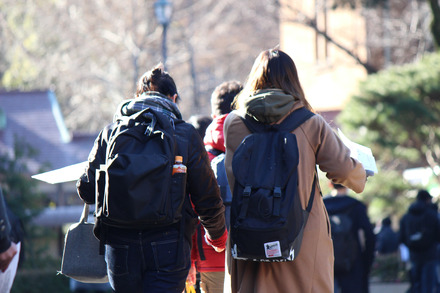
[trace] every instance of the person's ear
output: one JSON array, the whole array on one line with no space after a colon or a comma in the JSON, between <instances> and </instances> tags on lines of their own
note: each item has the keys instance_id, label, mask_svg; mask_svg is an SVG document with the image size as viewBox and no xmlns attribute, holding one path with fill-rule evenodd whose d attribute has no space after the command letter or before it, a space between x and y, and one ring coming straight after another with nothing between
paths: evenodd
<instances>
[{"instance_id":1,"label":"person's ear","mask_svg":"<svg viewBox=\"0 0 440 293\"><path fill-rule=\"evenodd\" d=\"M176 103L178 95L176 94L174 94L174 95L170 97L174 103Z\"/></svg>"}]
</instances>

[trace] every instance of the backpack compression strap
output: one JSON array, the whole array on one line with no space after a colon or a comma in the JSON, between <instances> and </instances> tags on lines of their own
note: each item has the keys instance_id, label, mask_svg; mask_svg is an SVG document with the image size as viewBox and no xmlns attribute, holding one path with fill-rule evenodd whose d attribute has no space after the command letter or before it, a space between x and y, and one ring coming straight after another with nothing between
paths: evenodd
<instances>
[{"instance_id":1,"label":"backpack compression strap","mask_svg":"<svg viewBox=\"0 0 440 293\"><path fill-rule=\"evenodd\" d=\"M246 217L250 199L251 187L250 185L246 185L244 190L243 193L243 203L239 214L237 219L242 220ZM273 211L273 215L275 216L279 216L281 208L280 204L281 192L281 191L279 187L275 187L274 192L274 197L275 201ZM307 212L310 213L313 204L315 193L316 184L318 176L317 170L315 170L313 183L312 184L312 188L308 203L306 209Z\"/></svg>"},{"instance_id":2,"label":"backpack compression strap","mask_svg":"<svg viewBox=\"0 0 440 293\"><path fill-rule=\"evenodd\" d=\"M244 123L251 132L285 131L290 132L294 130L311 117L315 115L314 113L303 107L296 110L291 113L284 119L282 123L269 125L258 122L253 118L246 114L244 118L240 117ZM244 200L244 204L245 208L242 208L240 212L239 218L244 218L247 212L247 209L251 187L252 186L246 186L243 194ZM313 204L315 192L316 183L318 175L317 168L314 175L314 180L312 184L312 189L306 209L306 211L310 213ZM274 215L278 215L281 208L276 201L274 208ZM277 186L274 191L274 197L282 194Z\"/></svg>"}]
</instances>

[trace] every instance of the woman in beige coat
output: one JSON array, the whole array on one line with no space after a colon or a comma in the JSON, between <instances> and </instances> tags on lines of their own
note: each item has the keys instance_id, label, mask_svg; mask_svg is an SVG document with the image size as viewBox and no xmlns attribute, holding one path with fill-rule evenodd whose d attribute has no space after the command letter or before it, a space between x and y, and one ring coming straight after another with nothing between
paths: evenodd
<instances>
[{"instance_id":1,"label":"woman in beige coat","mask_svg":"<svg viewBox=\"0 0 440 293\"><path fill-rule=\"evenodd\" d=\"M255 292L268 293L284 293L288 292L309 293L324 293L333 292L333 250L328 217L318 186L315 187L315 199L305 229L301 248L298 256L292 262L258 262L232 259L229 246L227 253L227 273L225 279L225 291L245 293ZM227 117L224 127L226 150L226 169L231 188L233 191L234 179L232 168L232 161L234 152L242 141L250 132L239 117L247 114L256 120L267 124L280 123L293 111L302 107L312 110L304 95L293 60L285 53L277 49L262 51L256 60L243 90L236 98L234 111ZM320 115L314 115L292 132L297 136L299 155L299 194L303 209L306 208L312 188L316 165L335 183L341 184L359 193L363 191L366 180L366 172L360 163L350 157L350 153L332 129Z\"/></svg>"}]
</instances>

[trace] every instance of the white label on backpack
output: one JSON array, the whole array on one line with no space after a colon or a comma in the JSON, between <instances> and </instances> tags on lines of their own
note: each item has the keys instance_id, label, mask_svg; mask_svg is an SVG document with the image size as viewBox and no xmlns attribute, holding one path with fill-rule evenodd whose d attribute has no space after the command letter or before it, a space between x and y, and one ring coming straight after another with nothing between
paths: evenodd
<instances>
[{"instance_id":1,"label":"white label on backpack","mask_svg":"<svg viewBox=\"0 0 440 293\"><path fill-rule=\"evenodd\" d=\"M264 247L266 256L268 258L282 257L280 243L279 241L276 241L272 242L264 243Z\"/></svg>"}]
</instances>

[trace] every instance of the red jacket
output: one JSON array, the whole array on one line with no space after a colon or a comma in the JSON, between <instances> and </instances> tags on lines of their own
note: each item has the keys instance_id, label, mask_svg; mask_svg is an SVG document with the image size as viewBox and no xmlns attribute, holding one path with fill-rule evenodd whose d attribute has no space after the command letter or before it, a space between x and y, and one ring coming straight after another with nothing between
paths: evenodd
<instances>
[{"instance_id":1,"label":"red jacket","mask_svg":"<svg viewBox=\"0 0 440 293\"><path fill-rule=\"evenodd\" d=\"M195 262L196 268L198 272L211 272L224 271L225 267L225 251L218 253L204 241L204 228L199 225L193 236L193 246L191 254L191 258L193 263ZM228 114L226 114L215 118L206 130L206 133L204 139L204 143L211 161L216 156L208 150L214 149L214 152L225 152L223 129L224 121ZM202 251L199 251L200 242L202 246ZM204 256L204 260L202 260L202 255Z\"/></svg>"},{"instance_id":2,"label":"red jacket","mask_svg":"<svg viewBox=\"0 0 440 293\"><path fill-rule=\"evenodd\" d=\"M207 128L205 133L204 142L205 147L208 152L208 155L211 161L216 155L208 151L214 149L215 152L224 153L225 149L223 129L224 120L225 120L228 114L226 114L215 118Z\"/></svg>"}]
</instances>

